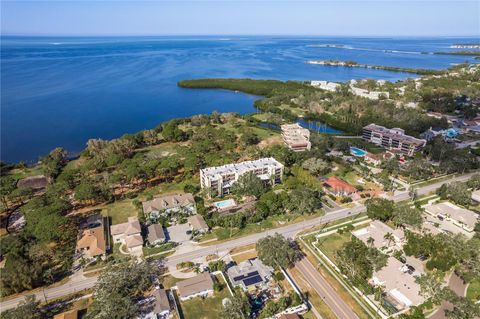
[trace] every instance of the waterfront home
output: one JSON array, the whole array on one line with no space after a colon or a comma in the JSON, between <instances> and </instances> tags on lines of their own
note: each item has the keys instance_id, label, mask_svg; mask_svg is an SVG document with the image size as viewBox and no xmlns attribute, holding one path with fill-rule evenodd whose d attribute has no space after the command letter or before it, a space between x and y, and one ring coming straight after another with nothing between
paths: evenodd
<instances>
[{"instance_id":1,"label":"waterfront home","mask_svg":"<svg viewBox=\"0 0 480 319\"><path fill-rule=\"evenodd\" d=\"M166 238L165 233L161 224L153 224L149 226L148 227L148 233L147 240L149 244L149 245L154 246L165 242Z\"/></svg>"},{"instance_id":2,"label":"waterfront home","mask_svg":"<svg viewBox=\"0 0 480 319\"><path fill-rule=\"evenodd\" d=\"M339 83L323 81L312 81L310 82L311 86L312 86L325 90L333 92L336 92L338 88L340 88L341 85Z\"/></svg>"},{"instance_id":3,"label":"waterfront home","mask_svg":"<svg viewBox=\"0 0 480 319\"><path fill-rule=\"evenodd\" d=\"M369 282L373 286L382 288L385 294L384 298L385 303L397 311L399 311L421 304L426 300L420 295L420 285L416 281L416 277L423 273L423 269L416 269L416 271L412 271L412 267L402 263L393 257L388 257L386 266L379 270L374 272L372 277Z\"/></svg>"},{"instance_id":4,"label":"waterfront home","mask_svg":"<svg viewBox=\"0 0 480 319\"><path fill-rule=\"evenodd\" d=\"M207 232L209 228L204 219L202 215L198 214L195 215L191 216L187 218L187 220L190 227L192 231L197 231L201 233L203 233Z\"/></svg>"},{"instance_id":5,"label":"waterfront home","mask_svg":"<svg viewBox=\"0 0 480 319\"><path fill-rule=\"evenodd\" d=\"M304 128L297 123L292 124L287 124L281 125L282 134L283 140L287 147L294 151L303 151L310 150L311 146L310 137L310 132L308 129Z\"/></svg>"},{"instance_id":6,"label":"waterfront home","mask_svg":"<svg viewBox=\"0 0 480 319\"><path fill-rule=\"evenodd\" d=\"M348 196L353 194L357 192L357 189L348 183L334 176L327 178L323 183L324 185L330 193L336 196Z\"/></svg>"},{"instance_id":7,"label":"waterfront home","mask_svg":"<svg viewBox=\"0 0 480 319\"><path fill-rule=\"evenodd\" d=\"M263 158L257 160L240 162L235 164L229 164L221 166L204 168L200 170L200 174L201 188L207 190L209 196L222 196L229 193L232 186L242 175L252 172L259 178L266 183L274 185L282 182L284 166L279 162L273 158Z\"/></svg>"},{"instance_id":8,"label":"waterfront home","mask_svg":"<svg viewBox=\"0 0 480 319\"><path fill-rule=\"evenodd\" d=\"M213 295L213 281L211 276L209 272L204 272L196 276L176 283L177 288L180 299L182 301L188 300L197 297L207 297Z\"/></svg>"},{"instance_id":9,"label":"waterfront home","mask_svg":"<svg viewBox=\"0 0 480 319\"><path fill-rule=\"evenodd\" d=\"M125 246L130 254L138 257L143 256L143 239L141 233L141 226L139 222L137 217L129 217L127 222L121 224L113 225L110 227L113 240L114 243L120 243Z\"/></svg>"},{"instance_id":10,"label":"waterfront home","mask_svg":"<svg viewBox=\"0 0 480 319\"><path fill-rule=\"evenodd\" d=\"M239 286L245 291L249 291L257 289L264 289L271 277L274 270L272 267L264 265L260 259L256 258L257 259L247 260L238 264L227 269L227 274L231 282L235 287Z\"/></svg>"},{"instance_id":11,"label":"waterfront home","mask_svg":"<svg viewBox=\"0 0 480 319\"><path fill-rule=\"evenodd\" d=\"M384 249L389 250L395 248L401 249L404 243L405 239L403 230L397 229L393 229L387 225L380 221L374 220L368 226L352 232L352 235L363 242L366 245L370 247L374 247L378 249Z\"/></svg>"},{"instance_id":12,"label":"waterfront home","mask_svg":"<svg viewBox=\"0 0 480 319\"><path fill-rule=\"evenodd\" d=\"M409 156L413 156L417 152L421 150L426 144L426 140L422 139L418 139L412 136L406 135L404 130L400 128L394 128L390 129L374 124L369 124L363 128L362 134L362 138L365 140L390 150L397 150L404 154Z\"/></svg>"},{"instance_id":13,"label":"waterfront home","mask_svg":"<svg viewBox=\"0 0 480 319\"><path fill-rule=\"evenodd\" d=\"M157 219L161 215L165 216L170 215L174 213L181 213L185 215L191 215L196 213L196 206L194 198L192 194L188 193L179 194L173 194L161 196L149 201L146 201L142 203L144 214L149 218L153 219Z\"/></svg>"},{"instance_id":14,"label":"waterfront home","mask_svg":"<svg viewBox=\"0 0 480 319\"><path fill-rule=\"evenodd\" d=\"M468 232L473 232L476 224L479 219L479 214L467 209L458 206L450 202L442 202L435 204L429 205L425 207L425 212L441 220L446 220L463 229Z\"/></svg>"}]
</instances>

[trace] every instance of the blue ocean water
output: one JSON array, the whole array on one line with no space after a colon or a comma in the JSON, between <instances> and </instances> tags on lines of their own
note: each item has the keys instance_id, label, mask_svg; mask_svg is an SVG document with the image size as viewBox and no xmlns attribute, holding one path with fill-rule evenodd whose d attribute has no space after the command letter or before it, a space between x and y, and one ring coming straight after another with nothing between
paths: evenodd
<instances>
[{"instance_id":1,"label":"blue ocean water","mask_svg":"<svg viewBox=\"0 0 480 319\"><path fill-rule=\"evenodd\" d=\"M252 104L257 97L219 90L192 90L177 88L176 83L183 79L211 77L223 77L292 80L319 80L342 81L361 77L396 81L413 75L386 71L356 68L341 68L306 64L305 60L318 59L354 60L361 63L419 68L442 68L471 59L459 56L420 54L424 52L454 50L449 48L450 44L472 42L472 38L385 38L229 37L7 37L3 36L1 43L1 160L11 162L23 160L34 161L59 145L73 153L82 150L89 138L111 139L132 132L153 127L164 120L201 113L235 111L243 114L254 111ZM314 46L319 44L339 44L341 48Z\"/></svg>"}]
</instances>

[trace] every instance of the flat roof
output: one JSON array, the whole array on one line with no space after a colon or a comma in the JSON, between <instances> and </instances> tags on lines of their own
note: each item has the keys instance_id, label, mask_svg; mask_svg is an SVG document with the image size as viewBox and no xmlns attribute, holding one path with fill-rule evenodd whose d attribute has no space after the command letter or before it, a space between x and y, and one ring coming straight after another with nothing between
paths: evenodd
<instances>
[{"instance_id":1,"label":"flat roof","mask_svg":"<svg viewBox=\"0 0 480 319\"><path fill-rule=\"evenodd\" d=\"M205 168L200 170L204 176L213 177L219 174L236 173L242 174L255 169L273 166L280 168L284 166L275 159L270 157L271 158L264 158L256 160L250 161L246 161L238 163L227 164L222 166L212 167Z\"/></svg>"},{"instance_id":2,"label":"flat roof","mask_svg":"<svg viewBox=\"0 0 480 319\"><path fill-rule=\"evenodd\" d=\"M401 140L402 142L406 142L414 144L421 146L425 145L426 141L427 140L421 139L419 139L409 135L406 135L404 130L400 128L392 128L390 129L373 123L368 125L363 128L364 129L370 130L375 132L380 133L384 136Z\"/></svg>"},{"instance_id":3,"label":"flat roof","mask_svg":"<svg viewBox=\"0 0 480 319\"><path fill-rule=\"evenodd\" d=\"M385 239L385 234L390 233L394 236L395 240L400 241L404 239L404 234L402 230L397 229L393 229L387 225L380 221L374 220L366 227L353 232L351 234L369 246L368 241L370 237L374 240L373 242L373 246L378 249L384 247L391 247L396 245L395 241L391 241L389 244L389 241Z\"/></svg>"},{"instance_id":4,"label":"flat roof","mask_svg":"<svg viewBox=\"0 0 480 319\"><path fill-rule=\"evenodd\" d=\"M425 210L435 215L441 214L442 215L446 215L455 220L469 227L474 227L477 222L480 215L472 211L458 206L450 202L443 202L431 205L425 207Z\"/></svg>"}]
</instances>

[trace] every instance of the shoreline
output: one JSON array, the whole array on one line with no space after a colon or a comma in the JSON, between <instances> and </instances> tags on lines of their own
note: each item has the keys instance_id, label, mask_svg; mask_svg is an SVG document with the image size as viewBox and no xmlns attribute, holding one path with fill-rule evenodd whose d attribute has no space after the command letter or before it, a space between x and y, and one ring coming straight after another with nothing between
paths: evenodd
<instances>
[{"instance_id":1,"label":"shoreline","mask_svg":"<svg viewBox=\"0 0 480 319\"><path fill-rule=\"evenodd\" d=\"M420 75L442 75L447 72L444 70L424 69L408 68L378 65L362 64L355 61L348 61L326 60L309 60L304 63L308 64L328 66L336 67L357 68L363 68L381 70L396 72L417 74Z\"/></svg>"}]
</instances>

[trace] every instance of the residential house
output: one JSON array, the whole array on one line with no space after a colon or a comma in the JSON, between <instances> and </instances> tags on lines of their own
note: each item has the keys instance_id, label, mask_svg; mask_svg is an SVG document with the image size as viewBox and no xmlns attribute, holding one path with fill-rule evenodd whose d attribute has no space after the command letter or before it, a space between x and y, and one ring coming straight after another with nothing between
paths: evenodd
<instances>
[{"instance_id":1,"label":"residential house","mask_svg":"<svg viewBox=\"0 0 480 319\"><path fill-rule=\"evenodd\" d=\"M372 246L378 249L384 249L388 250L396 248L401 249L404 243L405 239L404 232L399 229L393 229L387 225L380 221L374 220L366 227L352 232L352 235L363 242L368 246Z\"/></svg>"},{"instance_id":2,"label":"residential house","mask_svg":"<svg viewBox=\"0 0 480 319\"><path fill-rule=\"evenodd\" d=\"M100 216L92 216L89 223L87 224L86 228L81 231L81 234L77 241L76 250L81 253L85 257L91 259L98 257L105 257L109 248L109 236L107 231L108 227L108 219Z\"/></svg>"},{"instance_id":3,"label":"residential house","mask_svg":"<svg viewBox=\"0 0 480 319\"><path fill-rule=\"evenodd\" d=\"M423 272L423 270L419 269L414 272L410 266L402 263L393 257L388 257L387 265L378 271L375 271L370 281L370 284L376 287L380 287L384 290L385 294L384 300L397 311L400 311L423 303L425 300L420 294L420 285L415 281L417 276Z\"/></svg>"},{"instance_id":4,"label":"residential house","mask_svg":"<svg viewBox=\"0 0 480 319\"><path fill-rule=\"evenodd\" d=\"M204 272L196 276L177 283L177 288L181 302L196 297L207 297L213 295L213 288L214 282L209 272Z\"/></svg>"},{"instance_id":5,"label":"residential house","mask_svg":"<svg viewBox=\"0 0 480 319\"><path fill-rule=\"evenodd\" d=\"M189 225L192 230L197 231L201 233L203 233L207 232L209 228L204 219L200 214L195 214L197 215L189 216L187 220Z\"/></svg>"},{"instance_id":6,"label":"residential house","mask_svg":"<svg viewBox=\"0 0 480 319\"><path fill-rule=\"evenodd\" d=\"M353 186L346 182L334 176L332 176L325 180L323 183L325 185L329 192L337 196L348 196L353 194L357 192L357 189Z\"/></svg>"},{"instance_id":7,"label":"residential house","mask_svg":"<svg viewBox=\"0 0 480 319\"><path fill-rule=\"evenodd\" d=\"M148 234L147 239L149 244L153 246L163 243L167 240L166 239L165 233L161 224L153 224L149 226L148 227Z\"/></svg>"},{"instance_id":8,"label":"residential house","mask_svg":"<svg viewBox=\"0 0 480 319\"><path fill-rule=\"evenodd\" d=\"M310 131L308 129L304 128L298 123L288 124L281 125L282 135L284 142L291 150L296 151L303 151L311 149L310 135Z\"/></svg>"},{"instance_id":9,"label":"residential house","mask_svg":"<svg viewBox=\"0 0 480 319\"><path fill-rule=\"evenodd\" d=\"M263 289L266 285L270 279L274 270L272 267L264 265L260 259L256 258L257 259L247 260L238 264L227 269L227 274L231 282L235 287L240 286L244 291L253 290L258 288Z\"/></svg>"},{"instance_id":10,"label":"residential house","mask_svg":"<svg viewBox=\"0 0 480 319\"><path fill-rule=\"evenodd\" d=\"M64 312L61 313L54 316L53 319L75 319L79 318L79 313L78 309L74 309Z\"/></svg>"},{"instance_id":11,"label":"residential house","mask_svg":"<svg viewBox=\"0 0 480 319\"><path fill-rule=\"evenodd\" d=\"M141 226L139 222L137 217L129 217L127 222L125 223L114 225L111 226L111 233L114 243L120 243L123 245L125 245L129 253L133 255L138 257L143 255L143 239L141 233Z\"/></svg>"},{"instance_id":12,"label":"residential house","mask_svg":"<svg viewBox=\"0 0 480 319\"><path fill-rule=\"evenodd\" d=\"M374 124L369 124L363 128L362 134L362 138L365 140L381 146L387 149L395 149L400 151L404 154L409 156L413 156L417 152L421 150L426 144L426 140L422 139L418 139L412 136L406 135L404 130L400 128L394 128L390 129Z\"/></svg>"},{"instance_id":13,"label":"residential house","mask_svg":"<svg viewBox=\"0 0 480 319\"><path fill-rule=\"evenodd\" d=\"M273 158L262 158L262 159L250 161L245 161L240 163L223 165L223 166L205 168L200 170L201 189L207 189L210 196L215 195L222 196L229 193L232 186L242 175L252 172L265 183L274 185L282 182L283 172L284 166L279 162Z\"/></svg>"},{"instance_id":14,"label":"residential house","mask_svg":"<svg viewBox=\"0 0 480 319\"><path fill-rule=\"evenodd\" d=\"M144 214L148 217L152 219L157 219L161 215L167 216L173 213L181 213L187 215L191 215L196 213L196 206L194 198L192 194L188 193L176 194L165 195L142 203Z\"/></svg>"},{"instance_id":15,"label":"residential house","mask_svg":"<svg viewBox=\"0 0 480 319\"><path fill-rule=\"evenodd\" d=\"M163 289L156 289L153 293L154 298L155 296L154 312L156 316L158 319L162 318L166 318L170 317L171 312L170 314L171 307L170 309L170 304L166 291Z\"/></svg>"},{"instance_id":16,"label":"residential house","mask_svg":"<svg viewBox=\"0 0 480 319\"><path fill-rule=\"evenodd\" d=\"M429 214L442 220L446 220L451 222L455 225L463 229L468 232L473 232L476 224L479 220L479 214L467 209L458 206L452 203L448 202L442 202L435 204L429 205L425 207L425 212Z\"/></svg>"},{"instance_id":17,"label":"residential house","mask_svg":"<svg viewBox=\"0 0 480 319\"><path fill-rule=\"evenodd\" d=\"M364 158L365 162L366 162L375 166L377 166L381 164L382 162L382 157L379 155L370 153L366 153L368 154L365 154L363 158Z\"/></svg>"}]
</instances>

